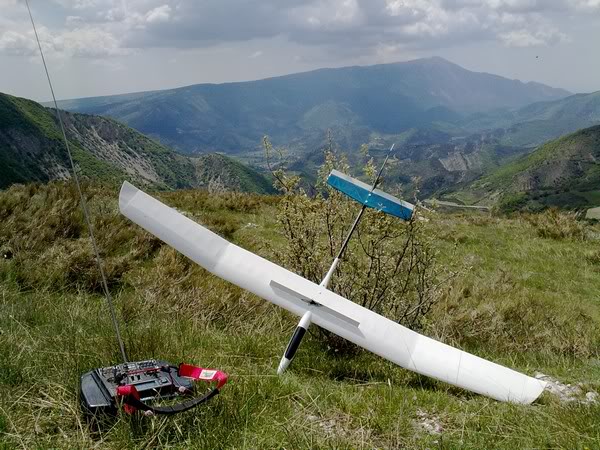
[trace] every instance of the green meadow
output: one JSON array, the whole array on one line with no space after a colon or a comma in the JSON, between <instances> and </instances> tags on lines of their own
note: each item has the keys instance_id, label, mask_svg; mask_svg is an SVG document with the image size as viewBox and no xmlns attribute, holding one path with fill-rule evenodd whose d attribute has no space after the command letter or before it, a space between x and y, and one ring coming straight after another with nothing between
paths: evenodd
<instances>
[{"instance_id":1,"label":"green meadow","mask_svg":"<svg viewBox=\"0 0 600 450\"><path fill-rule=\"evenodd\" d=\"M279 378L275 371L298 318L206 272L119 215L116 188L88 183L85 187L130 360L157 358L218 368L231 374L229 382L211 403L171 418L120 415L97 430L90 429L78 409L78 377L88 370L117 363L120 358L75 189L68 183L18 185L0 192L0 250L10 250L13 258L0 260L0 448L57 448L300 449L309 448L524 449L600 449L600 403L564 402L547 391L533 406L502 403L414 374L363 350L344 355L327 348L314 331L307 336L290 370ZM600 392L600 226L555 213L501 217L481 213L457 214L423 212L425 231L432 237L439 263L448 275L424 324L423 333L533 376L538 371L581 388L582 392ZM156 194L161 200L241 246L270 259L285 245L276 220L279 197L229 193L211 195L201 191L181 191Z\"/></svg>"}]
</instances>

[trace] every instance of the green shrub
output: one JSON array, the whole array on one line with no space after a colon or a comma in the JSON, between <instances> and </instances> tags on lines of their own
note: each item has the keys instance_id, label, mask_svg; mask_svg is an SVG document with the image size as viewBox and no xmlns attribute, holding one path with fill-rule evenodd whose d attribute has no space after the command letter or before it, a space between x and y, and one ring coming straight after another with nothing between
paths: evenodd
<instances>
[{"instance_id":1,"label":"green shrub","mask_svg":"<svg viewBox=\"0 0 600 450\"><path fill-rule=\"evenodd\" d=\"M439 269L436 263L436 253L431 237L426 233L425 224L416 213L411 220L405 222L380 212L367 209L330 283L331 290L354 302L411 328L419 328L427 314L437 299L437 277ZM298 177L288 175L282 170L274 171L273 175L283 196L279 203L278 221L286 244L282 247L275 249L274 253L282 265L317 284L321 282L338 252L360 208L358 204L326 184L327 177L334 167L348 174L349 168L345 160L338 157L329 149L325 154L325 161L320 169L315 194L311 197L301 185ZM346 342L324 331L319 331L327 336L327 343L339 350ZM371 160L365 170L368 177L374 179L375 169ZM269 141L265 141L267 155L272 152Z\"/></svg>"},{"instance_id":2,"label":"green shrub","mask_svg":"<svg viewBox=\"0 0 600 450\"><path fill-rule=\"evenodd\" d=\"M505 214L514 212L520 210L525 207L528 201L527 195L523 193L517 194L506 194L502 196L497 205L497 210L501 213Z\"/></svg>"}]
</instances>

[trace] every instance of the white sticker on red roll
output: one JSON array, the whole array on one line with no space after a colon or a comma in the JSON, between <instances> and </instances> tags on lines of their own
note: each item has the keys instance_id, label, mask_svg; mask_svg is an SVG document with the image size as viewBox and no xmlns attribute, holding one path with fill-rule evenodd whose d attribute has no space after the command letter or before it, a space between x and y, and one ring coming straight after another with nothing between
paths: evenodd
<instances>
[{"instance_id":1,"label":"white sticker on red roll","mask_svg":"<svg viewBox=\"0 0 600 450\"><path fill-rule=\"evenodd\" d=\"M211 370L203 369L200 374L199 379L206 380L212 380L217 372L216 370Z\"/></svg>"}]
</instances>

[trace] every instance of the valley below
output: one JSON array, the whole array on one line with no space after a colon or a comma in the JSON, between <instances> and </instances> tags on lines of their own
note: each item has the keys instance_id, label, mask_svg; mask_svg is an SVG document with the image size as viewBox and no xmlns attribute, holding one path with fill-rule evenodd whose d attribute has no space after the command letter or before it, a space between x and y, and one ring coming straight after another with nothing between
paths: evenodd
<instances>
[{"instance_id":1,"label":"valley below","mask_svg":"<svg viewBox=\"0 0 600 450\"><path fill-rule=\"evenodd\" d=\"M395 143L392 168L388 171L386 181L390 187L410 198L424 199L434 197L451 201L465 202L470 196L452 194L471 189L472 183L531 153L540 146L559 137L600 123L600 93L577 94L536 83L525 83L488 74L469 71L444 59L435 57L391 64L319 70L249 82L194 85L175 89L60 101L59 106L69 111L112 117L183 154L199 155L217 151L268 173L263 144L264 135L285 155L278 163L312 182L323 159L323 149L332 147L346 155L356 175L362 176L361 170L372 156L380 164L388 147ZM547 203L559 207L576 208L597 206L597 200L581 201L585 196L573 202L566 198ZM364 146L370 150L366 156L361 150Z\"/></svg>"}]
</instances>

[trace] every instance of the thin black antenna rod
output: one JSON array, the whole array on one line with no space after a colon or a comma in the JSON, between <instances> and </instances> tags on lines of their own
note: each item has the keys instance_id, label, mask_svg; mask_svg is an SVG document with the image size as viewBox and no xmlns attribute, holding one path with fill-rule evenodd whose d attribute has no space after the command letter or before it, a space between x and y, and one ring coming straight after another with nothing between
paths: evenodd
<instances>
[{"instance_id":1,"label":"thin black antenna rod","mask_svg":"<svg viewBox=\"0 0 600 450\"><path fill-rule=\"evenodd\" d=\"M76 168L66 133L60 110L59 110L52 83L33 17L28 0L25 0L31 22L39 50L50 89L61 130L74 178L80 198L81 204L95 255L97 265L101 275L102 286L107 302L122 357L124 362L128 362L115 311L113 300L108 287L107 280L102 259L98 249L88 208L87 203L83 194Z\"/></svg>"}]
</instances>

